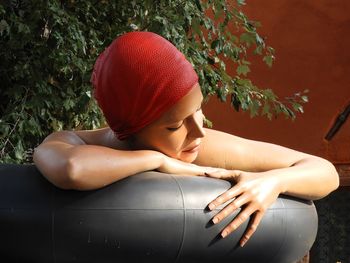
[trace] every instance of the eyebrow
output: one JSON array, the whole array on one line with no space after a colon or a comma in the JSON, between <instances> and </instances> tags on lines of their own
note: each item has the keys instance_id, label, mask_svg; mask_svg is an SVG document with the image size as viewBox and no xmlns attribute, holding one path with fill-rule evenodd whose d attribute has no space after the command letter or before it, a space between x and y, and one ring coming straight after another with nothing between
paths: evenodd
<instances>
[{"instance_id":1,"label":"eyebrow","mask_svg":"<svg viewBox=\"0 0 350 263\"><path fill-rule=\"evenodd\" d=\"M182 121L187 118L187 117L191 115L190 113L189 115L184 118L176 119L168 119L170 120L166 123L171 124ZM202 106L202 104L204 100L203 97L199 106L196 110L197 112Z\"/></svg>"}]
</instances>

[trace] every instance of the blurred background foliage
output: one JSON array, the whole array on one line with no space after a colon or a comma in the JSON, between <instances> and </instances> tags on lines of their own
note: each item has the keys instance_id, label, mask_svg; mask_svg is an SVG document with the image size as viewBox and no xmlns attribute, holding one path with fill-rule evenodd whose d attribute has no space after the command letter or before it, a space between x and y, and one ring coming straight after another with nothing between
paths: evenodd
<instances>
[{"instance_id":1,"label":"blurred background foliage","mask_svg":"<svg viewBox=\"0 0 350 263\"><path fill-rule=\"evenodd\" d=\"M93 98L90 82L90 76L95 59L117 36L130 31L144 30L156 32L173 42L192 62L200 78L200 83L205 97L215 95L231 104L235 110L249 110L251 116L264 115L271 118L281 113L288 117L295 118L295 112L302 112L302 104L308 100L304 94L297 93L281 100L269 89L258 89L247 76L250 70L247 54L257 54L270 67L274 59L273 49L265 44L264 39L257 32L258 22L250 20L241 10L244 0L229 1L223 0L131 0L110 1L106 0L69 0L65 1L51 0L9 0L0 2L0 136L0 159L2 163L12 162L21 163L30 162L33 149L51 132L64 129L90 129L97 128L104 124L104 120Z\"/></svg>"}]
</instances>

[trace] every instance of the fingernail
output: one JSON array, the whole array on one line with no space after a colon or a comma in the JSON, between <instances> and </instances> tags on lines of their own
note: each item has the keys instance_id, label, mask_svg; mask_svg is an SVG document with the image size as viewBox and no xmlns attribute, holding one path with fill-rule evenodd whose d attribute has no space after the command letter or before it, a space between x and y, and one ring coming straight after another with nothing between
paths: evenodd
<instances>
[{"instance_id":1,"label":"fingernail","mask_svg":"<svg viewBox=\"0 0 350 263\"><path fill-rule=\"evenodd\" d=\"M214 204L209 204L209 209L212 210L216 207L215 206Z\"/></svg>"},{"instance_id":2,"label":"fingernail","mask_svg":"<svg viewBox=\"0 0 350 263\"><path fill-rule=\"evenodd\" d=\"M243 247L246 243L246 241L242 241L241 243L240 241L240 247Z\"/></svg>"},{"instance_id":3,"label":"fingernail","mask_svg":"<svg viewBox=\"0 0 350 263\"><path fill-rule=\"evenodd\" d=\"M225 238L227 236L228 232L227 231L223 231L221 234L222 238Z\"/></svg>"},{"instance_id":4,"label":"fingernail","mask_svg":"<svg viewBox=\"0 0 350 263\"><path fill-rule=\"evenodd\" d=\"M219 219L218 221L218 218L213 218L213 220L212 220L214 224L218 223Z\"/></svg>"}]
</instances>

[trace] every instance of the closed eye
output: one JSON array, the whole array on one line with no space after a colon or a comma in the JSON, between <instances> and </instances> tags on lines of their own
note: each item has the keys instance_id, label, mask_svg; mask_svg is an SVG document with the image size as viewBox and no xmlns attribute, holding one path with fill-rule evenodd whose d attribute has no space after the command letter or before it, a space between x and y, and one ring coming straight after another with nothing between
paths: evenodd
<instances>
[{"instance_id":1,"label":"closed eye","mask_svg":"<svg viewBox=\"0 0 350 263\"><path fill-rule=\"evenodd\" d=\"M175 127L168 127L167 129L170 131L175 131L179 129L183 124L185 122L182 122L179 126Z\"/></svg>"},{"instance_id":2,"label":"closed eye","mask_svg":"<svg viewBox=\"0 0 350 263\"><path fill-rule=\"evenodd\" d=\"M168 127L167 130L171 131L175 131L179 129L184 123L184 121L182 121L182 122L179 126L175 127ZM202 105L200 105L200 107L195 111L197 112L201 110L202 110L202 106L201 108Z\"/></svg>"}]
</instances>

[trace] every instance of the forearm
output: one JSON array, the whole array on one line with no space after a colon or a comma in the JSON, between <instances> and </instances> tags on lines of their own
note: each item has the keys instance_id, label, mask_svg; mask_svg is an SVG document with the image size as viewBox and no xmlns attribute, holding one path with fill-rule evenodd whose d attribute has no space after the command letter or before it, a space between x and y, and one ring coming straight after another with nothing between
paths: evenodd
<instances>
[{"instance_id":1,"label":"forearm","mask_svg":"<svg viewBox=\"0 0 350 263\"><path fill-rule=\"evenodd\" d=\"M276 176L281 193L301 198L312 200L320 199L336 189L339 185L339 177L333 165L326 160L316 157L308 157L301 160L290 167L271 171L272 175Z\"/></svg>"},{"instance_id":2,"label":"forearm","mask_svg":"<svg viewBox=\"0 0 350 263\"><path fill-rule=\"evenodd\" d=\"M125 151L115 150L107 147L92 145L77 145L73 147L67 147L59 151L48 144L37 148L34 155L34 160L37 166L46 178L58 187L66 189L88 190L100 188L126 177L140 172L157 169L161 164L162 160L162 156L159 152L145 150L141 151Z\"/></svg>"}]
</instances>

